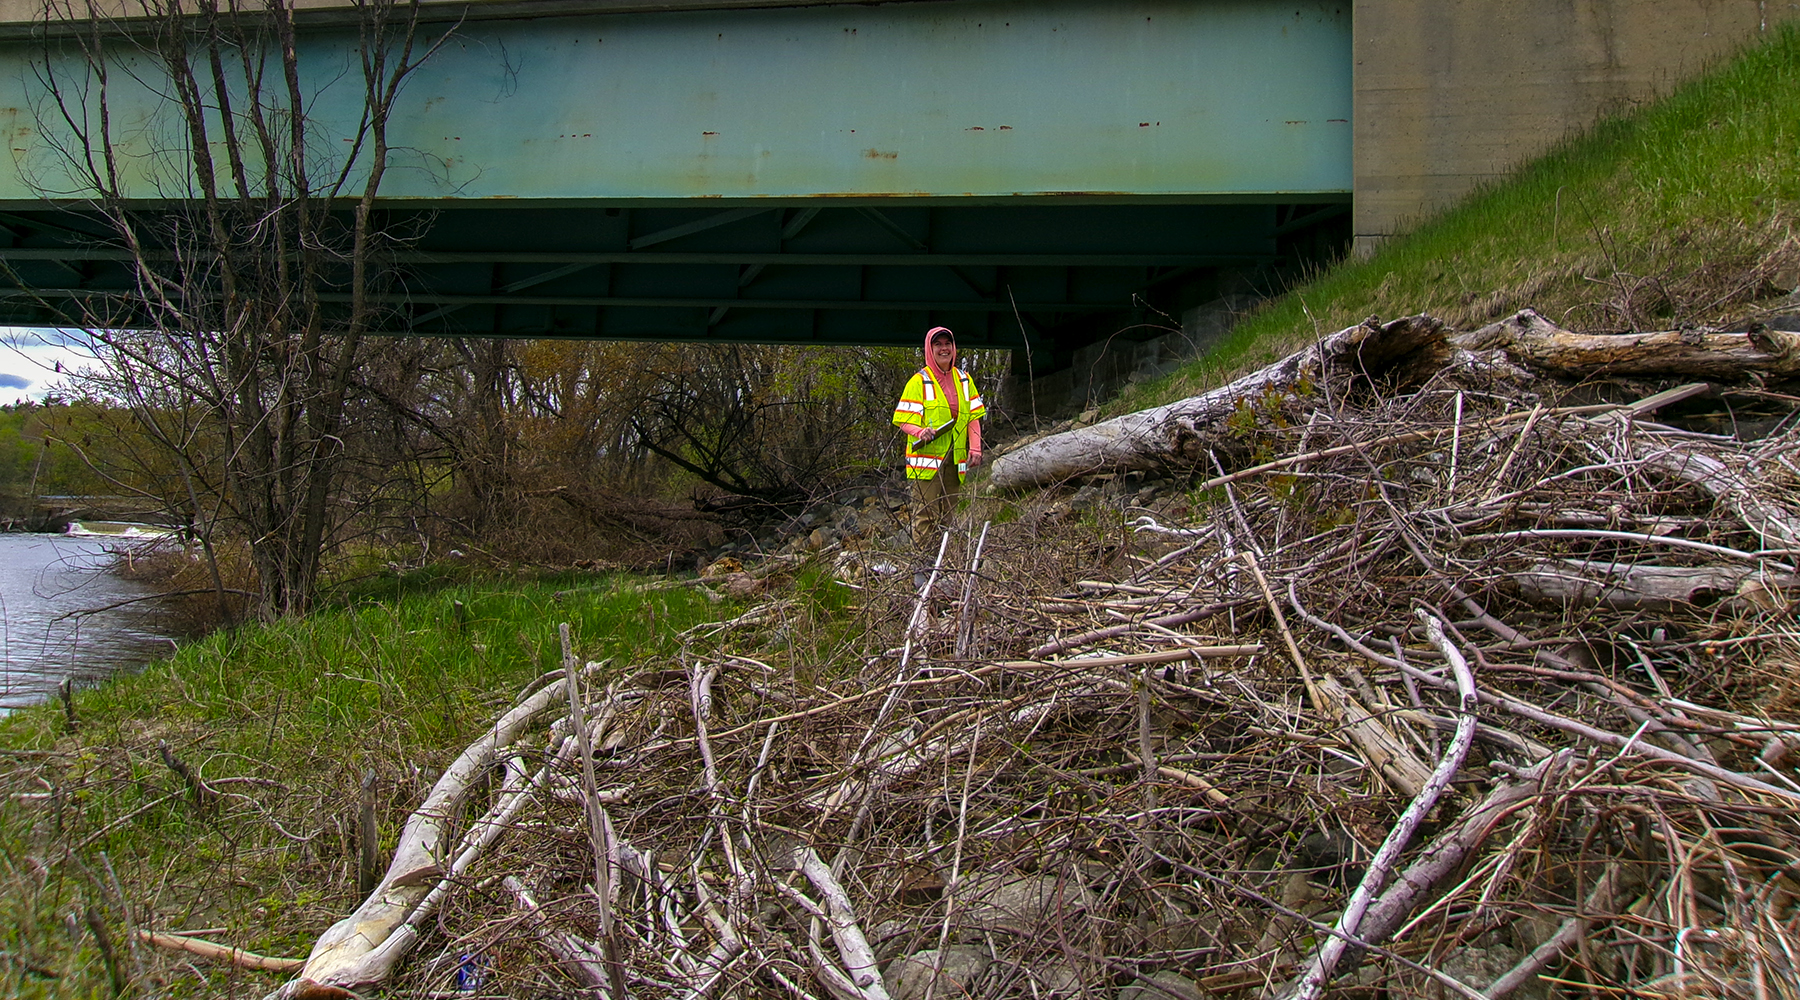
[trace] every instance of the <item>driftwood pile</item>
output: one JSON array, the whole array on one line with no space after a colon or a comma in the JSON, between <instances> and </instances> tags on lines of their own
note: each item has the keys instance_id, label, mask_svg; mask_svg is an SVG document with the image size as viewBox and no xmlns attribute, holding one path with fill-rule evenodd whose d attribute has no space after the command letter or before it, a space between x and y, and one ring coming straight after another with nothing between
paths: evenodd
<instances>
[{"instance_id":1,"label":"driftwood pile","mask_svg":"<svg viewBox=\"0 0 1800 1000\"><path fill-rule=\"evenodd\" d=\"M779 637L802 608L777 600L693 633L679 662L566 664L455 763L406 828L389 871L359 911L325 934L287 996L383 984L400 995L921 998L1006 997L1800 997L1800 721L1792 595L1800 552L1800 431L1771 387L1596 380L1570 391L1529 348L1561 333L1531 313L1455 338L1424 317L1352 329L1228 400L1177 406L1099 435L1101 454L1048 440L1013 453L1014 468L1110 470L1113 501L1074 515L1052 509L945 541L924 594L893 577L862 582L868 647L850 669L797 659ZM1681 350L1747 346L1733 373L1747 379L1793 334L1672 334ZM1133 506L1121 468L1194 474L1194 480L1150 507ZM1757 435L1692 429L1716 410L1749 421L1761 413Z\"/></svg>"}]
</instances>

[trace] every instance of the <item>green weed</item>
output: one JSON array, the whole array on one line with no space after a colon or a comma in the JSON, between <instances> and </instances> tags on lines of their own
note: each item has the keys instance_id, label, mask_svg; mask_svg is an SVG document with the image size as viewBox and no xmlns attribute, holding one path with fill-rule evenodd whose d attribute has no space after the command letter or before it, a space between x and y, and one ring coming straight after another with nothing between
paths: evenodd
<instances>
[{"instance_id":1,"label":"green weed","mask_svg":"<svg viewBox=\"0 0 1800 1000\"><path fill-rule=\"evenodd\" d=\"M6 765L0 817L0 969L0 996L111 996L113 968L123 969L136 990L152 995L262 996L273 981L266 975L211 966L199 980L133 945L126 928L227 928L208 937L266 953L303 956L318 933L357 901L353 810L364 770L378 773L380 843L390 849L401 825L447 762L537 677L561 664L557 623L570 622L580 656L625 664L675 653L680 629L735 613L689 588L636 592L631 578L568 577L537 581L389 580L346 605L290 620L218 633L141 672L76 695L77 733L64 733L59 707L24 710L0 720L0 758ZM160 757L163 746L210 784L218 799L198 807ZM109 932L112 959L102 952L88 918L90 910Z\"/></svg>"},{"instance_id":2,"label":"green weed","mask_svg":"<svg viewBox=\"0 0 1800 1000\"><path fill-rule=\"evenodd\" d=\"M1285 355L1307 342L1374 316L1389 318L1426 311L1461 329L1478 327L1529 305L1571 329L1624 330L1720 323L1741 318L1755 303L1793 290L1786 280L1800 263L1800 243L1794 232L1800 204L1800 27L1789 25L1719 69L1632 113L1604 121L1389 243L1368 260L1347 260L1268 303L1237 326L1210 356L1127 393L1107 408L1114 414L1190 396Z\"/></svg>"}]
</instances>

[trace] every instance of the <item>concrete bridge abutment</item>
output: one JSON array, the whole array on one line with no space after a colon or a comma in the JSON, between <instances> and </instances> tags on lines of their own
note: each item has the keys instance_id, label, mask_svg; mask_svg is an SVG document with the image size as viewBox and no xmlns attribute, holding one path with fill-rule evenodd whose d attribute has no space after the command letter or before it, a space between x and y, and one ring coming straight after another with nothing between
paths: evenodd
<instances>
[{"instance_id":1,"label":"concrete bridge abutment","mask_svg":"<svg viewBox=\"0 0 1800 1000\"><path fill-rule=\"evenodd\" d=\"M1353 228L1356 253L1369 255L1381 242L1408 229L1605 117L1630 110L1663 95L1800 15L1800 3L1779 0L1357 0L1353 14Z\"/></svg>"}]
</instances>

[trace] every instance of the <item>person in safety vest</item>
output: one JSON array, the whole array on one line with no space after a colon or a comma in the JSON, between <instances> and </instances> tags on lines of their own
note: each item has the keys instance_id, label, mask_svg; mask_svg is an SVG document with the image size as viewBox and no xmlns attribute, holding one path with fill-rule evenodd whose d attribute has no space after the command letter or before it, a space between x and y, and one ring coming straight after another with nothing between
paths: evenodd
<instances>
[{"instance_id":1,"label":"person in safety vest","mask_svg":"<svg viewBox=\"0 0 1800 1000\"><path fill-rule=\"evenodd\" d=\"M981 463L982 451L980 420L985 414L985 405L968 374L956 367L957 353L953 331L941 326L930 329L925 336L926 365L911 377L895 407L892 423L907 435L906 470L912 493L914 546L922 551L934 547L969 469Z\"/></svg>"}]
</instances>

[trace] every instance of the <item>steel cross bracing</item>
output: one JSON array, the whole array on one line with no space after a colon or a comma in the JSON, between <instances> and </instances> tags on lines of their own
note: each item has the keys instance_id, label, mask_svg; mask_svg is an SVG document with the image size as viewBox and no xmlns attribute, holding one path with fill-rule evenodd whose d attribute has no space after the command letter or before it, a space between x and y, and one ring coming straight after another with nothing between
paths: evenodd
<instances>
[{"instance_id":1,"label":"steel cross bracing","mask_svg":"<svg viewBox=\"0 0 1800 1000\"><path fill-rule=\"evenodd\" d=\"M1130 312L1136 297L1161 284L1220 268L1251 268L1274 260L1283 217L1301 222L1343 213L1341 205L913 205L899 198L880 205L711 207L453 208L422 218L426 235L395 258L398 281L381 295L390 332L435 335L832 344L911 344L931 324L952 325L970 346L1014 347L1090 316ZM75 299L134 294L129 251L111 246L97 221L65 212L0 213L0 262L29 289L0 290L8 323L55 323L57 305ZM151 248L151 260L170 261L168 251ZM325 302L346 302L347 293L326 293Z\"/></svg>"}]
</instances>

